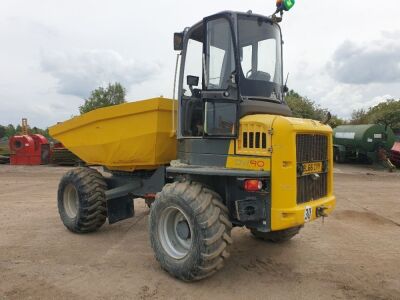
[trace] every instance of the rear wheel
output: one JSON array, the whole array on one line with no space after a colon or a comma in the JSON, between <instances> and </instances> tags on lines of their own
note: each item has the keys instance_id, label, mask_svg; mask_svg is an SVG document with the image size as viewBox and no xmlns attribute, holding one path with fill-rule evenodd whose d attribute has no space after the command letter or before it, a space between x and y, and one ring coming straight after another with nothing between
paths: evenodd
<instances>
[{"instance_id":1,"label":"rear wheel","mask_svg":"<svg viewBox=\"0 0 400 300\"><path fill-rule=\"evenodd\" d=\"M287 241L291 239L300 232L301 227L293 227L295 228L290 228L285 230L270 232L264 233L266 232L260 232L254 229L251 229L251 233L257 238L266 241L275 243L279 243Z\"/></svg>"},{"instance_id":2,"label":"rear wheel","mask_svg":"<svg viewBox=\"0 0 400 300\"><path fill-rule=\"evenodd\" d=\"M228 211L219 195L198 183L182 182L175 182L164 187L161 193L157 194L156 200L152 206L149 220L151 245L162 268L177 278L187 281L199 280L210 276L223 267L225 260L229 257L228 246L232 243L231 234L232 225L228 218Z\"/></svg>"},{"instance_id":3,"label":"rear wheel","mask_svg":"<svg viewBox=\"0 0 400 300\"><path fill-rule=\"evenodd\" d=\"M102 175L96 170L88 168L77 168L66 173L61 180L58 189L58 208L61 219L66 227L71 231L77 233L84 233L93 232L97 230L105 223L107 216L105 192L107 187Z\"/></svg>"},{"instance_id":4,"label":"rear wheel","mask_svg":"<svg viewBox=\"0 0 400 300\"><path fill-rule=\"evenodd\" d=\"M334 161L337 163L342 163L342 161L340 157L340 151L336 148L334 148Z\"/></svg>"}]
</instances>

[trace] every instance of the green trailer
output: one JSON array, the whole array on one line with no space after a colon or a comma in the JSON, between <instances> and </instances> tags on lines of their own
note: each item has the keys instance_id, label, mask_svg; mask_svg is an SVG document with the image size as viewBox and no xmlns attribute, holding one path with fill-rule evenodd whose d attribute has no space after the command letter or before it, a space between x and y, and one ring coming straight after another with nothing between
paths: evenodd
<instances>
[{"instance_id":1,"label":"green trailer","mask_svg":"<svg viewBox=\"0 0 400 300\"><path fill-rule=\"evenodd\" d=\"M391 128L380 124L368 124L366 125L342 125L334 129L334 157L335 161L340 163L348 161L357 161L373 163L373 162L378 160L378 150L382 148L386 150L389 153L394 144L396 138Z\"/></svg>"}]
</instances>

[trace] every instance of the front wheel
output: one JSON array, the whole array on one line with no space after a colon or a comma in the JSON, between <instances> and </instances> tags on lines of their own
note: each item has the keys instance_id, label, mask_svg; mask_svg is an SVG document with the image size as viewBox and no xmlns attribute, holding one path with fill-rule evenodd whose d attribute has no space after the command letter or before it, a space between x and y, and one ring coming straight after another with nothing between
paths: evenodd
<instances>
[{"instance_id":1,"label":"front wheel","mask_svg":"<svg viewBox=\"0 0 400 300\"><path fill-rule=\"evenodd\" d=\"M270 232L264 233L266 232L260 232L254 229L251 229L251 231L252 235L259 239L270 242L277 243L281 243L287 241L291 239L300 232L301 227L293 227L295 228L290 228L285 230Z\"/></svg>"},{"instance_id":2,"label":"front wheel","mask_svg":"<svg viewBox=\"0 0 400 300\"><path fill-rule=\"evenodd\" d=\"M228 211L219 195L198 183L186 182L176 182L171 184L167 184L157 196L155 201L151 208L149 223L151 244L156 257L162 268L175 277L187 281L199 280L210 276L223 267L225 260L229 256L228 247L232 242L231 235L232 225L228 218Z\"/></svg>"},{"instance_id":3,"label":"front wheel","mask_svg":"<svg viewBox=\"0 0 400 300\"><path fill-rule=\"evenodd\" d=\"M88 168L76 168L66 173L61 180L58 189L58 208L61 219L66 227L71 231L75 233L84 233L93 232L99 229L105 223L107 216L105 190L106 192L107 186L102 175L96 170Z\"/></svg>"}]
</instances>

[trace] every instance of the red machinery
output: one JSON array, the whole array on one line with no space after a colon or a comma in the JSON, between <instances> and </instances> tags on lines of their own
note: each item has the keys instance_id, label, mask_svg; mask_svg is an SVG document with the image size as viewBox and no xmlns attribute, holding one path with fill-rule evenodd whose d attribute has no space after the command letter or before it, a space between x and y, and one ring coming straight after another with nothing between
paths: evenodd
<instances>
[{"instance_id":1,"label":"red machinery","mask_svg":"<svg viewBox=\"0 0 400 300\"><path fill-rule=\"evenodd\" d=\"M10 160L10 165L35 165L48 164L50 157L50 146L47 139L43 136L39 134L33 134L31 135L26 135L14 136L10 138L9 143L10 153L11 151Z\"/></svg>"},{"instance_id":2,"label":"red machinery","mask_svg":"<svg viewBox=\"0 0 400 300\"><path fill-rule=\"evenodd\" d=\"M391 150L391 162L398 167L400 167L400 142L396 142Z\"/></svg>"},{"instance_id":3,"label":"red machinery","mask_svg":"<svg viewBox=\"0 0 400 300\"><path fill-rule=\"evenodd\" d=\"M74 154L66 148L65 147L62 143L58 142L53 145L51 152L51 163L56 165L65 166L74 166L83 164L83 162Z\"/></svg>"}]
</instances>

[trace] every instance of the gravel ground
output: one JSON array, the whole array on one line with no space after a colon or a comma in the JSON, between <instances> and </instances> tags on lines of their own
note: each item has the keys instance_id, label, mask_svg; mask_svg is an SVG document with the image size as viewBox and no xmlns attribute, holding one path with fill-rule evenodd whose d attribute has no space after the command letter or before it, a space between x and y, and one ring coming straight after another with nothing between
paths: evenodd
<instances>
[{"instance_id":1,"label":"gravel ground","mask_svg":"<svg viewBox=\"0 0 400 300\"><path fill-rule=\"evenodd\" d=\"M231 256L224 269L211 278L197 283L184 283L174 279L161 270L152 253L147 232L148 210L142 200L136 200L136 217L112 226L106 225L97 233L86 235L75 235L66 230L59 219L56 203L56 191L59 179L68 168L45 167L15 167L2 165L0 169L0 299L71 299L247 299L400 299L400 175L372 170L368 167L340 165L336 168L335 187L338 200L336 212L328 218L309 224L291 242L275 245L255 240L246 229L238 228L233 230L234 245L231 250Z\"/></svg>"}]
</instances>

